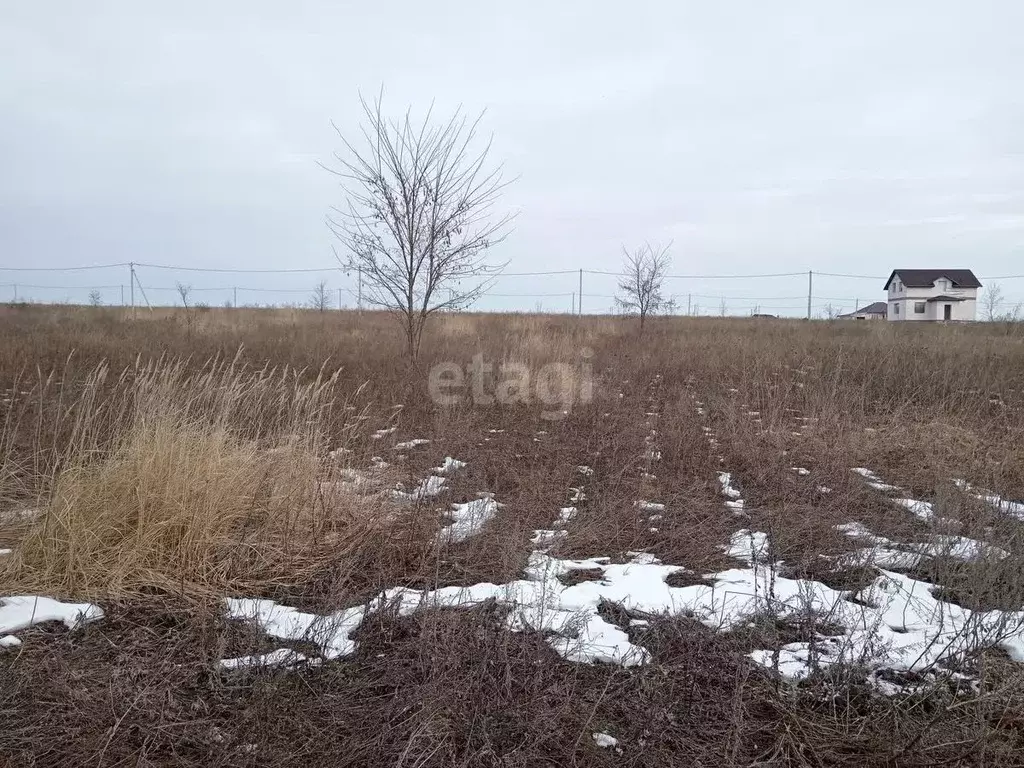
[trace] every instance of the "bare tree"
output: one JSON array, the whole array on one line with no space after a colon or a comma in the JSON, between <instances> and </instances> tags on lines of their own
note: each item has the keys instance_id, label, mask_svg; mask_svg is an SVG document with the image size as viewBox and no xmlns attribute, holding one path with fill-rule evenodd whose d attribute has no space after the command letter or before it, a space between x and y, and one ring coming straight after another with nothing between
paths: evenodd
<instances>
[{"instance_id":1,"label":"bare tree","mask_svg":"<svg viewBox=\"0 0 1024 768\"><path fill-rule=\"evenodd\" d=\"M189 300L192 290L192 286L178 282L176 285L176 289L179 296L185 309L189 309Z\"/></svg>"},{"instance_id":2,"label":"bare tree","mask_svg":"<svg viewBox=\"0 0 1024 768\"><path fill-rule=\"evenodd\" d=\"M827 320L832 321L836 320L841 315L841 308L836 307L831 303L827 303L822 310L822 317Z\"/></svg>"},{"instance_id":3,"label":"bare tree","mask_svg":"<svg viewBox=\"0 0 1024 768\"><path fill-rule=\"evenodd\" d=\"M985 320L989 322L993 322L999 319L999 311L1004 299L1001 286L997 283L993 283L984 290L982 298L983 315Z\"/></svg>"},{"instance_id":4,"label":"bare tree","mask_svg":"<svg viewBox=\"0 0 1024 768\"><path fill-rule=\"evenodd\" d=\"M671 262L668 252L671 244L657 250L648 243L631 253L624 247L623 278L619 281L620 296L616 297L616 303L622 313L639 315L641 331L649 314L659 312L667 300L662 294L662 285Z\"/></svg>"},{"instance_id":5,"label":"bare tree","mask_svg":"<svg viewBox=\"0 0 1024 768\"><path fill-rule=\"evenodd\" d=\"M320 312L326 312L330 307L330 291L327 287L327 281L320 281L315 286L309 300L309 304L310 308Z\"/></svg>"},{"instance_id":6,"label":"bare tree","mask_svg":"<svg viewBox=\"0 0 1024 768\"><path fill-rule=\"evenodd\" d=\"M102 297L101 293L97 290L92 290L89 294L88 298L89 302L92 307L98 307L102 306Z\"/></svg>"},{"instance_id":7,"label":"bare tree","mask_svg":"<svg viewBox=\"0 0 1024 768\"><path fill-rule=\"evenodd\" d=\"M349 156L334 155L339 167L330 170L340 177L348 200L344 208L333 208L327 223L346 249L343 264L350 270L361 270L365 301L395 313L403 324L409 357L416 358L427 319L436 311L466 308L488 289L504 265L488 263L486 251L506 237L513 214L493 215L493 210L508 182L502 181L501 168L488 165L490 140L477 150L480 117L470 120L458 110L446 121L434 122L430 111L421 123L414 123L408 111L399 121L384 117L380 96L372 104L361 98L365 121L361 131L366 145L359 150L336 128Z\"/></svg>"}]
</instances>

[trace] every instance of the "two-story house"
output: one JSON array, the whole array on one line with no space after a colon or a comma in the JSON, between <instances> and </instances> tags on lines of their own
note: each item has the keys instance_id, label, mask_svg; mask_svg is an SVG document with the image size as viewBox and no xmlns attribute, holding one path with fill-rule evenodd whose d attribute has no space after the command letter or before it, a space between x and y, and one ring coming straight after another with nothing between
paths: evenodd
<instances>
[{"instance_id":1,"label":"two-story house","mask_svg":"<svg viewBox=\"0 0 1024 768\"><path fill-rule=\"evenodd\" d=\"M888 296L887 320L894 321L975 321L978 290L982 286L971 270L961 269L898 269L893 271L885 286Z\"/></svg>"}]
</instances>

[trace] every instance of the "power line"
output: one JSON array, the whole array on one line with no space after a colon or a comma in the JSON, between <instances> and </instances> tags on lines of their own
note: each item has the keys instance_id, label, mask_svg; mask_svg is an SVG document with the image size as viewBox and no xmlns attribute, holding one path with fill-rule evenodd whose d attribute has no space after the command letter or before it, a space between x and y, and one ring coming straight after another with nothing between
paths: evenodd
<instances>
[{"instance_id":1,"label":"power line","mask_svg":"<svg viewBox=\"0 0 1024 768\"><path fill-rule=\"evenodd\" d=\"M173 266L136 262L134 266L155 269L178 271L213 273L233 273L266 274L305 273L318 273L340 271L345 271L339 266L319 268L271 269L210 268Z\"/></svg>"},{"instance_id":2,"label":"power line","mask_svg":"<svg viewBox=\"0 0 1024 768\"><path fill-rule=\"evenodd\" d=\"M665 279L752 279L805 276L806 272L793 272L789 273L758 274L746 275L664 275ZM618 272L591 270L583 270L584 274L588 274L603 275L621 277L628 277L626 273Z\"/></svg>"},{"instance_id":3,"label":"power line","mask_svg":"<svg viewBox=\"0 0 1024 768\"><path fill-rule=\"evenodd\" d=\"M127 263L114 263L110 264L65 267L0 267L0 271L37 272L65 272L104 269L121 267L122 268L130 265Z\"/></svg>"},{"instance_id":4,"label":"power line","mask_svg":"<svg viewBox=\"0 0 1024 768\"><path fill-rule=\"evenodd\" d=\"M815 271L814 274L817 276L825 276L842 278L853 279L864 279L877 280L881 281L886 279L885 277L858 275L831 273Z\"/></svg>"},{"instance_id":5,"label":"power line","mask_svg":"<svg viewBox=\"0 0 1024 768\"><path fill-rule=\"evenodd\" d=\"M577 274L579 270L563 270L559 271L526 272L512 273L503 272L496 274L495 277L515 277L538 276L564 275L567 274Z\"/></svg>"},{"instance_id":6,"label":"power line","mask_svg":"<svg viewBox=\"0 0 1024 768\"><path fill-rule=\"evenodd\" d=\"M82 286L65 286L37 285L21 283L7 283L5 284L0 284L0 287L12 287L34 289L72 290L102 290L117 289L123 286L119 285Z\"/></svg>"}]
</instances>

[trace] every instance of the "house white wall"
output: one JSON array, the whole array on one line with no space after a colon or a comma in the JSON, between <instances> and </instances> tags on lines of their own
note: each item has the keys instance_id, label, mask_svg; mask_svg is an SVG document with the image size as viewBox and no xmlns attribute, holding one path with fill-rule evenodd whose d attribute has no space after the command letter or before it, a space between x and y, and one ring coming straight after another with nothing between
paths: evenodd
<instances>
[{"instance_id":1,"label":"house white wall","mask_svg":"<svg viewBox=\"0 0 1024 768\"><path fill-rule=\"evenodd\" d=\"M973 321L976 317L977 289L954 288L946 281L945 287L938 284L929 288L906 288L896 276L890 286L888 294L888 309L887 320L892 321L940 321L944 319L944 306L948 303L951 307L951 321ZM928 302L926 299L946 295L964 299L963 301L943 302ZM916 312L917 305L924 301L924 312Z\"/></svg>"}]
</instances>

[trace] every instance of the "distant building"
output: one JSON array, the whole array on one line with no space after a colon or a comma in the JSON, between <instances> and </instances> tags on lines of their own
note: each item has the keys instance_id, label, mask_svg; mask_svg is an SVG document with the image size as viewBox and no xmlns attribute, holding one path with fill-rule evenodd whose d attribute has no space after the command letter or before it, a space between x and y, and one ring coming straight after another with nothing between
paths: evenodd
<instances>
[{"instance_id":1,"label":"distant building","mask_svg":"<svg viewBox=\"0 0 1024 768\"><path fill-rule=\"evenodd\" d=\"M887 320L892 321L957 321L962 322L975 320L978 289L983 287L970 269L898 269L893 271L885 286L888 296Z\"/></svg>"},{"instance_id":2,"label":"distant building","mask_svg":"<svg viewBox=\"0 0 1024 768\"><path fill-rule=\"evenodd\" d=\"M871 320L882 320L886 319L888 308L887 302L875 302L855 311L851 313L840 315L840 319Z\"/></svg>"}]
</instances>

